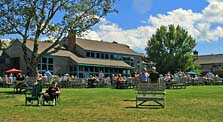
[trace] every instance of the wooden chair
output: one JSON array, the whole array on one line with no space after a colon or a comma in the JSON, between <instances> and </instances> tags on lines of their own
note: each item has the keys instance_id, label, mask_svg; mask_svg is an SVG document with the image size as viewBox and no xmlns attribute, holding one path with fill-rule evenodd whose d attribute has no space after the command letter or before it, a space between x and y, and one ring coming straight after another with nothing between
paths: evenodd
<instances>
[{"instance_id":1,"label":"wooden chair","mask_svg":"<svg viewBox=\"0 0 223 122\"><path fill-rule=\"evenodd\" d=\"M47 101L48 105L50 105L57 106L55 105L60 104L60 98L61 100L60 96L60 92L55 99L55 104L53 104L53 101L49 98ZM44 93L42 96L41 103L41 105L46 105L45 102L46 101L43 97Z\"/></svg>"},{"instance_id":2,"label":"wooden chair","mask_svg":"<svg viewBox=\"0 0 223 122\"><path fill-rule=\"evenodd\" d=\"M165 84L163 83L138 83L136 89L136 107L143 106L161 106L163 109L165 106L165 93L166 95L165 88ZM147 102L153 102L157 104L144 104Z\"/></svg>"},{"instance_id":3,"label":"wooden chair","mask_svg":"<svg viewBox=\"0 0 223 122\"><path fill-rule=\"evenodd\" d=\"M28 104L29 101L32 105L33 101L37 101L37 105L40 105L40 101L42 89L42 87L41 83L37 83L39 84L34 85L31 90L31 94L28 90L25 94L25 105L29 105Z\"/></svg>"}]
</instances>

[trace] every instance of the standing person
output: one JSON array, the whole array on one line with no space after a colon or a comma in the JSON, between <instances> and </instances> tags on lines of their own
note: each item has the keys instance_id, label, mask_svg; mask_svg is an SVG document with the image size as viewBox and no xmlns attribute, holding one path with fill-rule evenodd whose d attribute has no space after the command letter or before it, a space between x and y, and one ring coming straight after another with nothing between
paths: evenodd
<instances>
[{"instance_id":1,"label":"standing person","mask_svg":"<svg viewBox=\"0 0 223 122\"><path fill-rule=\"evenodd\" d=\"M104 78L104 74L101 70L99 74L99 79L103 79Z\"/></svg>"},{"instance_id":2,"label":"standing person","mask_svg":"<svg viewBox=\"0 0 223 122\"><path fill-rule=\"evenodd\" d=\"M140 80L140 82L147 83L150 75L149 74L147 71L147 68L143 68L143 71L141 72L139 76Z\"/></svg>"},{"instance_id":3,"label":"standing person","mask_svg":"<svg viewBox=\"0 0 223 122\"><path fill-rule=\"evenodd\" d=\"M52 74L48 69L45 73L46 78L47 76L47 81L50 82L51 82Z\"/></svg>"},{"instance_id":4,"label":"standing person","mask_svg":"<svg viewBox=\"0 0 223 122\"><path fill-rule=\"evenodd\" d=\"M150 78L149 82L152 83L160 83L159 77L159 73L156 71L156 67L152 67L152 71L149 76L149 80Z\"/></svg>"}]
</instances>

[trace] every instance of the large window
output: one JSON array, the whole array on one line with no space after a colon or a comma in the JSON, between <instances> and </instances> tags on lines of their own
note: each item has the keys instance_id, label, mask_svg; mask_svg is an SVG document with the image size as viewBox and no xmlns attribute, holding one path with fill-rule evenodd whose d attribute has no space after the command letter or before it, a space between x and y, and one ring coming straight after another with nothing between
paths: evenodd
<instances>
[{"instance_id":1,"label":"large window","mask_svg":"<svg viewBox=\"0 0 223 122\"><path fill-rule=\"evenodd\" d=\"M42 58L40 62L38 64L38 69L40 73L43 73L47 71L48 70L52 72L53 72L53 65L54 61L53 58L49 58L45 57L46 58Z\"/></svg>"}]
</instances>

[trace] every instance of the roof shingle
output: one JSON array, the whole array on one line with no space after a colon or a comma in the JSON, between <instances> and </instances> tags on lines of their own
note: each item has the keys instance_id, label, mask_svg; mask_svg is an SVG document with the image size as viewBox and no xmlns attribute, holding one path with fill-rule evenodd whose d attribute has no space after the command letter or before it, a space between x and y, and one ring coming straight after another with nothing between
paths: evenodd
<instances>
[{"instance_id":1,"label":"roof shingle","mask_svg":"<svg viewBox=\"0 0 223 122\"><path fill-rule=\"evenodd\" d=\"M59 50L59 51L51 55L58 56L62 56L69 57L76 62L80 64L84 64L97 65L107 66L120 67L133 68L127 64L123 61L111 60L95 59L91 58L82 58L77 56L73 53L69 51L65 50ZM38 44L39 44L38 54L45 50L47 48L51 45L51 43L45 42L40 42L39 40ZM26 45L31 51L33 48L33 41L27 41Z\"/></svg>"},{"instance_id":2,"label":"roof shingle","mask_svg":"<svg viewBox=\"0 0 223 122\"><path fill-rule=\"evenodd\" d=\"M205 55L199 56L197 62L200 64L206 64L219 63L223 63L223 54L217 54L215 55Z\"/></svg>"},{"instance_id":3,"label":"roof shingle","mask_svg":"<svg viewBox=\"0 0 223 122\"><path fill-rule=\"evenodd\" d=\"M83 39L77 38L76 41L77 45L78 45L84 49L86 50L90 50L102 52L106 52L115 53L126 54L131 55L142 56L142 54L138 53L135 52L126 45L117 43L109 42L99 41L93 40Z\"/></svg>"}]
</instances>

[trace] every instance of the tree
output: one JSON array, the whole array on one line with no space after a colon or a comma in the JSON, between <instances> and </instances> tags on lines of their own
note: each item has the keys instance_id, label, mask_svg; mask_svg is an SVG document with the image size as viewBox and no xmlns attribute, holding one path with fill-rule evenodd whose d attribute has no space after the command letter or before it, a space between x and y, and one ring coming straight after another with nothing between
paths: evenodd
<instances>
[{"instance_id":1,"label":"tree","mask_svg":"<svg viewBox=\"0 0 223 122\"><path fill-rule=\"evenodd\" d=\"M152 37L148 41L146 49L147 56L148 60L149 60L155 63L159 72L162 73L166 73L169 71L174 72L178 70L186 71L191 70L196 70L198 66L194 61L193 52L193 50L196 44L194 39L190 36L186 30L179 26L179 24L175 29L174 25L169 25L168 27L162 26L161 27L157 29L156 33L152 35Z\"/></svg>"},{"instance_id":2,"label":"tree","mask_svg":"<svg viewBox=\"0 0 223 122\"><path fill-rule=\"evenodd\" d=\"M57 51L61 45L62 39L67 36L68 32L71 33L75 33L79 35L83 32L89 29L94 25L99 22L101 18L105 16L109 13L115 11L112 7L116 0L0 0L0 35L11 34L16 34L21 36L24 59L27 65L27 68L31 70L33 76L37 75L37 65L42 57L53 53ZM47 37L54 40L54 41L50 47L46 49L41 53L37 55L38 49L38 42L41 37ZM34 42L32 53L31 57L27 58L27 53L26 42L30 37Z\"/></svg>"},{"instance_id":3,"label":"tree","mask_svg":"<svg viewBox=\"0 0 223 122\"><path fill-rule=\"evenodd\" d=\"M7 44L5 43L6 42L0 39L0 50L2 50L6 48L7 46Z\"/></svg>"}]
</instances>

